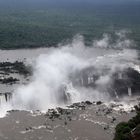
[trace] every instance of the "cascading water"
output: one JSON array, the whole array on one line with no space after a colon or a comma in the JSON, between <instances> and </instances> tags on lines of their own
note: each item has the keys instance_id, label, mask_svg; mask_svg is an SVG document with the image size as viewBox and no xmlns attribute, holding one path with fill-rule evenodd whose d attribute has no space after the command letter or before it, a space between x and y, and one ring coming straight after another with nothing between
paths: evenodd
<instances>
[{"instance_id":1,"label":"cascading water","mask_svg":"<svg viewBox=\"0 0 140 140\"><path fill-rule=\"evenodd\" d=\"M132 92L131 87L128 87L128 96L132 96Z\"/></svg>"},{"instance_id":2,"label":"cascading water","mask_svg":"<svg viewBox=\"0 0 140 140\"><path fill-rule=\"evenodd\" d=\"M114 43L109 42L110 38L105 44L106 48L104 47L104 43L103 39L94 42L92 47L85 46L82 36L75 38L72 43L65 46L61 46L57 48L52 48L48 49L48 53L40 55L33 64L34 70L33 76L28 85L21 85L14 91L11 105L13 109L38 110L46 110L50 108L82 101L89 100L100 100L107 101L112 100L112 98L118 99L129 94L129 97L140 90L139 86L135 87L134 83L139 83L140 75L138 71L132 66L139 65L137 50L124 48L132 45L131 41L127 39L123 36L123 39L119 39ZM131 90L127 87L131 86Z\"/></svg>"},{"instance_id":3,"label":"cascading water","mask_svg":"<svg viewBox=\"0 0 140 140\"><path fill-rule=\"evenodd\" d=\"M12 98L12 93L1 93L0 96L0 105L4 104L8 102L10 102L10 101Z\"/></svg>"}]
</instances>

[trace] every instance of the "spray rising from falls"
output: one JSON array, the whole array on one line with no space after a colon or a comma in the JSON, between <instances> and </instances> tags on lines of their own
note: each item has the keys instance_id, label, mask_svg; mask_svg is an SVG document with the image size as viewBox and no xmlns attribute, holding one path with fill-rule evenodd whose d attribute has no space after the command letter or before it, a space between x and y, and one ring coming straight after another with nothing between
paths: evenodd
<instances>
[{"instance_id":1,"label":"spray rising from falls","mask_svg":"<svg viewBox=\"0 0 140 140\"><path fill-rule=\"evenodd\" d=\"M126 81L131 78L131 72L132 74L135 70L132 68L138 63L137 58L137 51L127 48L134 44L129 40L125 38L124 32L119 33L115 33L118 38L115 42L111 43L111 39L108 35L104 35L103 39L97 41L96 39L93 43L93 46L89 47L85 46L83 36L76 36L73 40L73 42L67 45L61 46L57 48L49 48L47 54L41 54L36 60L34 64L34 73L30 83L27 85L18 86L20 87L14 92L13 96L12 105L14 109L33 109L46 110L50 108L67 104L81 101L90 100L101 100L105 101L109 100L115 96L117 99L123 93L130 94L134 91L136 91L136 89L132 91L133 83L128 83L126 87ZM125 86L120 89L118 88L124 83Z\"/></svg>"}]
</instances>

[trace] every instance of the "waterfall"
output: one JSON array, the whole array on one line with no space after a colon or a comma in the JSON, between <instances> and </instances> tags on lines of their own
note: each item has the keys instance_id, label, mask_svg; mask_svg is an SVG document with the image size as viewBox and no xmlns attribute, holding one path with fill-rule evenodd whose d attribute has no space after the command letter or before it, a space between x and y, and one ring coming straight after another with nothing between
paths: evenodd
<instances>
[{"instance_id":1,"label":"waterfall","mask_svg":"<svg viewBox=\"0 0 140 140\"><path fill-rule=\"evenodd\" d=\"M0 105L5 104L6 103L6 99L4 95L0 95Z\"/></svg>"},{"instance_id":2,"label":"waterfall","mask_svg":"<svg viewBox=\"0 0 140 140\"><path fill-rule=\"evenodd\" d=\"M10 93L0 93L0 105L5 104L7 102L11 100L12 96L12 94Z\"/></svg>"},{"instance_id":3,"label":"waterfall","mask_svg":"<svg viewBox=\"0 0 140 140\"><path fill-rule=\"evenodd\" d=\"M94 78L91 76L89 76L88 79L88 84L94 83Z\"/></svg>"},{"instance_id":4,"label":"waterfall","mask_svg":"<svg viewBox=\"0 0 140 140\"><path fill-rule=\"evenodd\" d=\"M73 103L79 101L80 97L80 95L78 91L73 87L72 83L68 83L70 84L66 84L63 92L65 97L64 99L66 100L63 102L68 103Z\"/></svg>"},{"instance_id":5,"label":"waterfall","mask_svg":"<svg viewBox=\"0 0 140 140\"><path fill-rule=\"evenodd\" d=\"M122 77L122 73L119 73L118 76L119 80L120 79L124 78Z\"/></svg>"},{"instance_id":6,"label":"waterfall","mask_svg":"<svg viewBox=\"0 0 140 140\"><path fill-rule=\"evenodd\" d=\"M132 91L130 87L128 87L128 96L132 96Z\"/></svg>"},{"instance_id":7,"label":"waterfall","mask_svg":"<svg viewBox=\"0 0 140 140\"><path fill-rule=\"evenodd\" d=\"M81 86L83 86L84 85L83 78L81 78L80 81Z\"/></svg>"},{"instance_id":8,"label":"waterfall","mask_svg":"<svg viewBox=\"0 0 140 140\"><path fill-rule=\"evenodd\" d=\"M92 83L91 82L91 78L89 76L88 78L88 84Z\"/></svg>"},{"instance_id":9,"label":"waterfall","mask_svg":"<svg viewBox=\"0 0 140 140\"><path fill-rule=\"evenodd\" d=\"M117 99L119 99L117 92L115 91L116 100Z\"/></svg>"}]
</instances>

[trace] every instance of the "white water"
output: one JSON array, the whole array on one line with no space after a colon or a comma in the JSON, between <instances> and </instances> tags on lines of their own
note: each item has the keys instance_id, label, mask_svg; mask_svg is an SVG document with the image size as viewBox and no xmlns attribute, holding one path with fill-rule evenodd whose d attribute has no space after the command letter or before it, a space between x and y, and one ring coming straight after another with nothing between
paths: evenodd
<instances>
[{"instance_id":1,"label":"white water","mask_svg":"<svg viewBox=\"0 0 140 140\"><path fill-rule=\"evenodd\" d=\"M65 105L64 96L66 96L66 98L70 98L70 103L87 100L99 100L108 101L110 98L109 94L105 92L103 94L100 89L105 88L107 83L111 82L110 75L114 72L118 70L122 70L133 65L138 62L138 56L136 50L127 49L127 47L132 46L133 42L124 37L122 38L121 32L120 34L115 34L119 37L113 45L110 41L111 39L106 35L100 40L94 40L93 46L89 47L85 46L83 37L79 36L74 38L73 42L67 45L56 48L52 48L48 49L46 53L42 54L33 61L34 73L31 82L27 85L21 85L15 90L12 103L11 105L10 103L11 109L38 110L36 109L42 110L46 110L53 107ZM97 81L98 88L95 89L86 87L71 85L71 75L76 79L77 78L75 75L76 73L88 68L92 68L93 66L98 69L99 73L103 71L104 68L109 68L108 72L105 76L101 76ZM63 85L67 85L66 86L65 94L63 94L62 89ZM89 79L89 83L93 81L93 79ZM83 84L83 79L80 79ZM116 48L114 49L110 48Z\"/></svg>"}]
</instances>

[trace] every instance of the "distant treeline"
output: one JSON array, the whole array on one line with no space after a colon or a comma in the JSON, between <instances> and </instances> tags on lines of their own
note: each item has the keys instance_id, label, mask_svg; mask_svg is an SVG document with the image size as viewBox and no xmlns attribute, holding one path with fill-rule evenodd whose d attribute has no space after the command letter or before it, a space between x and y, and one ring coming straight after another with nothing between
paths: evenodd
<instances>
[{"instance_id":1,"label":"distant treeline","mask_svg":"<svg viewBox=\"0 0 140 140\"><path fill-rule=\"evenodd\" d=\"M72 39L74 35L79 34L84 36L87 44L92 42L93 39L100 38L102 37L103 33L111 33L116 30L120 30L125 29L131 31L130 37L135 41L140 44L140 20L139 16L140 10L139 5L134 4L118 5L99 5L97 6L91 5L91 7L79 5L79 8L75 7L76 3L70 7L65 6L57 7L52 7L48 5L44 5L44 7L31 6L34 5L30 0L31 3L29 5L26 0L27 5L22 4L23 7L17 6L13 7L10 5L8 6L8 1L10 2L10 0L7 0L7 4L4 0L0 0L0 3L6 3L4 9L1 4L0 5L0 49L4 49L27 48L44 47L57 46L59 43L66 42ZM17 4L17 0L12 0L12 5ZM53 2L57 5L60 3Z\"/></svg>"}]
</instances>

